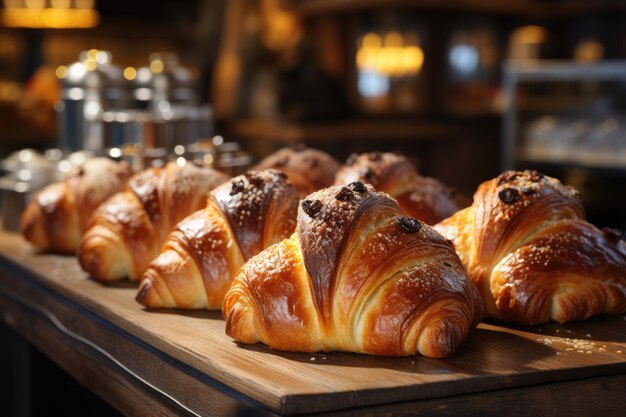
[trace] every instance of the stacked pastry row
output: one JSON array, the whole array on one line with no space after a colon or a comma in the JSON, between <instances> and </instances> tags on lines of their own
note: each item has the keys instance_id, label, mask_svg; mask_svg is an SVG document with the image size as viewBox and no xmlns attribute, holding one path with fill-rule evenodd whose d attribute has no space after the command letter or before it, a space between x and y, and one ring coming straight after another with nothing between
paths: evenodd
<instances>
[{"instance_id":1,"label":"stacked pastry row","mask_svg":"<svg viewBox=\"0 0 626 417\"><path fill-rule=\"evenodd\" d=\"M451 356L484 315L519 324L583 319L600 314L626 313L626 245L617 231L599 230L587 222L577 191L533 171L508 172L479 186L472 205L458 212L464 200L437 180L421 176L406 158L392 153L371 153L351 156L343 166L325 153L311 149L284 149L265 159L249 173L229 180L217 171L188 164L148 170L131 177L127 166L98 159L36 196L23 215L23 235L39 248L56 251L76 251L82 267L96 280L139 279L138 301L150 308L222 308L228 334L241 343L262 342L276 349L313 352L339 350L391 356L419 354L432 357Z\"/></svg>"}]
</instances>

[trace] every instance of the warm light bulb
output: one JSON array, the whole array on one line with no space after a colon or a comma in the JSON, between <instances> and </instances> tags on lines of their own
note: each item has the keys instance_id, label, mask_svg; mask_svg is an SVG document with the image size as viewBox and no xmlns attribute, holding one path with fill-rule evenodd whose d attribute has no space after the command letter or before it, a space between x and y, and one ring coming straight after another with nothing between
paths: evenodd
<instances>
[{"instance_id":1,"label":"warm light bulb","mask_svg":"<svg viewBox=\"0 0 626 417\"><path fill-rule=\"evenodd\" d=\"M156 59L150 62L150 68L153 73L160 73L163 71L164 67L163 61L159 59Z\"/></svg>"},{"instance_id":2,"label":"warm light bulb","mask_svg":"<svg viewBox=\"0 0 626 417\"><path fill-rule=\"evenodd\" d=\"M87 53L87 58L95 61L97 57L98 53L98 50L96 49L90 49Z\"/></svg>"},{"instance_id":3,"label":"warm light bulb","mask_svg":"<svg viewBox=\"0 0 626 417\"><path fill-rule=\"evenodd\" d=\"M93 71L95 70L97 66L97 62L93 59L89 58L84 62L84 66L87 71Z\"/></svg>"},{"instance_id":4,"label":"warm light bulb","mask_svg":"<svg viewBox=\"0 0 626 417\"><path fill-rule=\"evenodd\" d=\"M58 68L57 66L55 73L58 78L63 78L67 77L68 73L68 68L65 66L59 66Z\"/></svg>"},{"instance_id":5,"label":"warm light bulb","mask_svg":"<svg viewBox=\"0 0 626 417\"><path fill-rule=\"evenodd\" d=\"M401 47L403 44L403 39L402 35L398 32L397 31L393 31L388 33L385 37L384 41L384 45L387 47Z\"/></svg>"},{"instance_id":6,"label":"warm light bulb","mask_svg":"<svg viewBox=\"0 0 626 417\"><path fill-rule=\"evenodd\" d=\"M376 33L370 32L363 37L362 42L363 47L374 48L379 48L382 44L380 36Z\"/></svg>"},{"instance_id":7,"label":"warm light bulb","mask_svg":"<svg viewBox=\"0 0 626 417\"><path fill-rule=\"evenodd\" d=\"M128 67L124 69L123 74L124 78L125 78L128 80L133 80L136 78L137 74L137 72L135 68L131 67Z\"/></svg>"},{"instance_id":8,"label":"warm light bulb","mask_svg":"<svg viewBox=\"0 0 626 417\"><path fill-rule=\"evenodd\" d=\"M422 49L418 46L404 48L405 53L403 58L405 67L408 73L418 73L420 72L424 62L424 53Z\"/></svg>"}]
</instances>

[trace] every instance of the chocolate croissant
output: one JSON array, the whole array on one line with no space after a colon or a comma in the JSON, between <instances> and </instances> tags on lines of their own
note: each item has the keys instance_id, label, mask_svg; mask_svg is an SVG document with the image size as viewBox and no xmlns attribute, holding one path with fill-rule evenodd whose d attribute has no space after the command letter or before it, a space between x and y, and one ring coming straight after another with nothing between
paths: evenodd
<instances>
[{"instance_id":1,"label":"chocolate croissant","mask_svg":"<svg viewBox=\"0 0 626 417\"><path fill-rule=\"evenodd\" d=\"M602 231L585 221L585 213L578 193L575 189L534 171L508 171L496 178L481 184L474 196L473 204L434 227L454 242L458 253L473 282L481 292L485 310L487 315L501 320L526 325L531 325L552 321L562 323L602 314L620 314L626 312L626 246L620 235L607 230Z\"/></svg>"},{"instance_id":2,"label":"chocolate croissant","mask_svg":"<svg viewBox=\"0 0 626 417\"><path fill-rule=\"evenodd\" d=\"M137 301L150 308L220 309L224 296L239 268L250 258L269 246L291 235L295 228L298 203L298 192L286 179L285 173L275 170L256 172L252 171L235 178L213 190L210 195L205 208L182 220L169 235L160 255L153 261L145 273L137 295Z\"/></svg>"},{"instance_id":3,"label":"chocolate croissant","mask_svg":"<svg viewBox=\"0 0 626 417\"><path fill-rule=\"evenodd\" d=\"M335 181L335 185L345 185L355 181L359 181L373 185L376 190L386 192L396 199L404 213L431 225L443 220L459 210L458 198L454 190L444 185L436 179L418 175L416 168L408 159L403 156L393 153L372 152L358 155L354 154L349 157L346 163L338 172Z\"/></svg>"},{"instance_id":4,"label":"chocolate croissant","mask_svg":"<svg viewBox=\"0 0 626 417\"><path fill-rule=\"evenodd\" d=\"M81 265L93 278L106 281L122 279L127 276L132 280L137 280L146 269L150 261L156 257L168 233L178 221L204 206L209 191L229 178L224 174L209 168L198 167L190 163L180 166L174 163L169 163L163 168L153 168L145 170L131 178L126 190L113 196L102 204L94 213L79 246L77 254Z\"/></svg>"},{"instance_id":5,"label":"chocolate croissant","mask_svg":"<svg viewBox=\"0 0 626 417\"><path fill-rule=\"evenodd\" d=\"M106 158L93 158L87 160L81 168L68 174L64 180L50 185L35 194L22 215L20 223L23 236L35 247L41 250L63 253L71 253L75 252L88 221L93 212L103 201L124 188L132 174L130 166L126 162L118 163Z\"/></svg>"},{"instance_id":6,"label":"chocolate croissant","mask_svg":"<svg viewBox=\"0 0 626 417\"><path fill-rule=\"evenodd\" d=\"M297 231L292 237L270 247L251 259L243 266L224 299L223 312L226 322L226 332L238 342L251 344L262 342L274 349L311 352L336 350L389 356L422 355L430 357L446 357L454 354L480 319L481 309L478 292L470 282L451 243L425 224L403 215L396 201L359 181L346 186L335 186L313 193L299 205Z\"/></svg>"},{"instance_id":7,"label":"chocolate croissant","mask_svg":"<svg viewBox=\"0 0 626 417\"><path fill-rule=\"evenodd\" d=\"M299 190L301 195L305 196L315 191L329 186L333 184L336 173L340 167L340 163L330 155L322 151L315 149L301 146L294 148L283 148L265 158L252 168L254 170L277 169L283 172L287 175L290 182Z\"/></svg>"}]
</instances>

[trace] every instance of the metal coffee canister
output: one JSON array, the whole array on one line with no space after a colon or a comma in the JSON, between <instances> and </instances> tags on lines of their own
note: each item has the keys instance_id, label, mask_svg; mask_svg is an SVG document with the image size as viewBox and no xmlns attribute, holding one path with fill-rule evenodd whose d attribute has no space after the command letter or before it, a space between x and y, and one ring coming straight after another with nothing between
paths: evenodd
<instances>
[{"instance_id":1,"label":"metal coffee canister","mask_svg":"<svg viewBox=\"0 0 626 417\"><path fill-rule=\"evenodd\" d=\"M61 78L62 88L62 99L57 105L59 133L59 147L66 152L85 150L97 153L103 149L104 145L103 138L102 115L104 111L115 108L127 108L129 101L127 83L120 68L112 64L109 51L95 50L81 52L79 61L69 65Z\"/></svg>"}]
</instances>

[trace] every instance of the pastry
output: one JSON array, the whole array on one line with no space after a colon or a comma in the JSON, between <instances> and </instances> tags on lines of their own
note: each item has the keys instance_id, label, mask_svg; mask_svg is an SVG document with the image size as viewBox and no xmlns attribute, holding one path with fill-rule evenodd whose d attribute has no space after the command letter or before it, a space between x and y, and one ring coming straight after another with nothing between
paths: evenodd
<instances>
[{"instance_id":1,"label":"pastry","mask_svg":"<svg viewBox=\"0 0 626 417\"><path fill-rule=\"evenodd\" d=\"M287 182L285 173L275 170L252 171L232 179L211 192L205 208L182 220L170 233L160 254L150 265L143 277L136 300L150 308L220 309L223 298L239 268L250 258L269 246L290 236L294 232L299 199L297 190Z\"/></svg>"},{"instance_id":2,"label":"pastry","mask_svg":"<svg viewBox=\"0 0 626 417\"><path fill-rule=\"evenodd\" d=\"M345 185L355 181L359 181L373 185L376 190L388 193L397 200L403 212L409 216L414 217L430 225L435 224L459 210L458 196L454 190L433 178L418 175L416 168L406 157L393 153L370 152L358 155L353 154L337 174L335 185Z\"/></svg>"},{"instance_id":3,"label":"pastry","mask_svg":"<svg viewBox=\"0 0 626 417\"><path fill-rule=\"evenodd\" d=\"M283 148L265 158L252 168L254 170L272 169L277 169L283 172L288 176L289 180L300 192L303 197L322 188L332 185L334 180L335 175L341 164L328 154L316 149L301 146L293 148Z\"/></svg>"},{"instance_id":4,"label":"pastry","mask_svg":"<svg viewBox=\"0 0 626 417\"><path fill-rule=\"evenodd\" d=\"M573 188L562 184L557 180L534 171L507 171L496 178L481 184L474 196L474 203L434 227L453 242L471 279L481 293L486 315L504 321L526 325L531 325L553 321L561 323L602 314L621 314L626 312L626 247L619 233L609 230L600 230L585 220L585 214L579 193Z\"/></svg>"},{"instance_id":5,"label":"pastry","mask_svg":"<svg viewBox=\"0 0 626 417\"><path fill-rule=\"evenodd\" d=\"M165 167L148 169L136 175L130 180L126 190L115 195L106 201L94 212L77 252L81 266L94 278L103 281L118 280L128 276L132 280L138 280L149 264L157 255L169 231L183 218L204 206L209 192L215 187L228 179L223 173L189 163L181 166L175 163L168 163Z\"/></svg>"},{"instance_id":6,"label":"pastry","mask_svg":"<svg viewBox=\"0 0 626 417\"><path fill-rule=\"evenodd\" d=\"M71 172L61 181L50 185L35 194L27 206L21 218L20 224L23 236L35 247L41 250L62 253L74 253L90 217L94 211L101 203L114 194L123 190L132 174L130 166L124 162L118 163L106 158L93 158L87 160L82 167Z\"/></svg>"},{"instance_id":7,"label":"pastry","mask_svg":"<svg viewBox=\"0 0 626 417\"><path fill-rule=\"evenodd\" d=\"M270 247L248 261L239 272L225 298L223 306L227 334L240 343L264 343L275 349L306 352L329 351L345 351L390 356L404 356L418 353L430 357L446 357L454 354L480 319L481 306L477 290L470 282L452 245L431 228L415 219L404 216L395 200L358 181L346 186L335 186L315 192L300 203L297 230L292 237Z\"/></svg>"}]
</instances>

